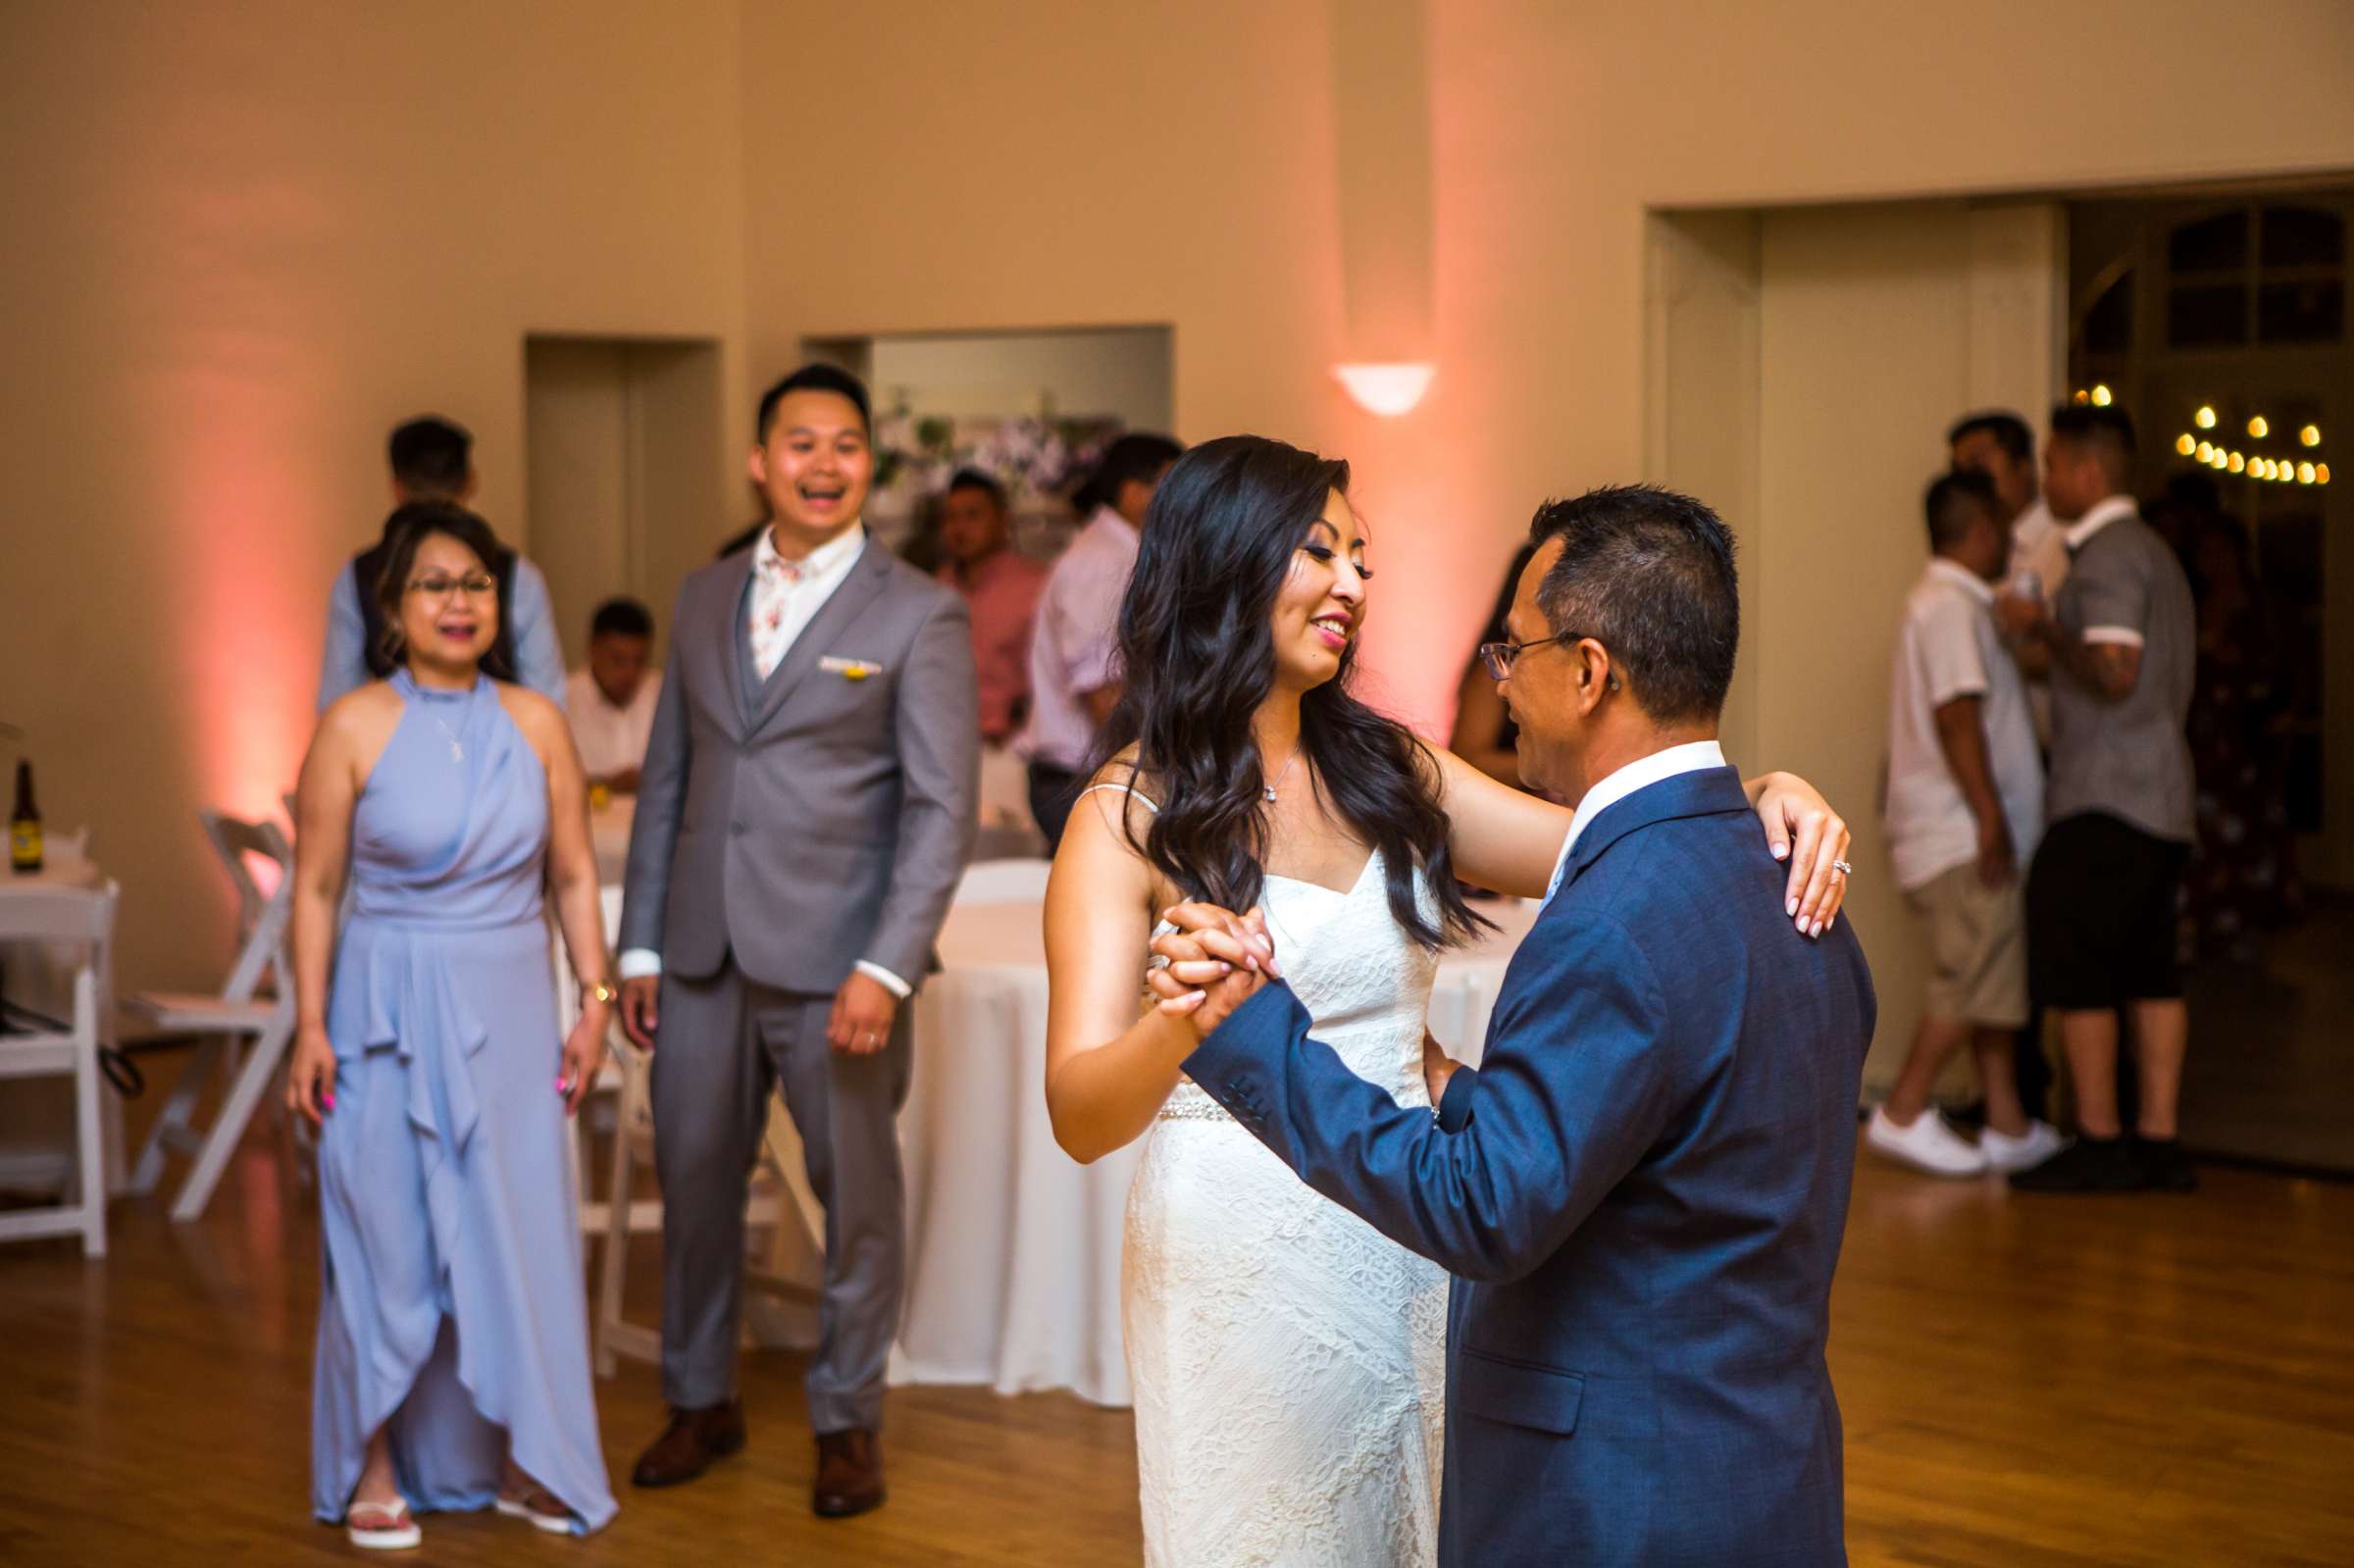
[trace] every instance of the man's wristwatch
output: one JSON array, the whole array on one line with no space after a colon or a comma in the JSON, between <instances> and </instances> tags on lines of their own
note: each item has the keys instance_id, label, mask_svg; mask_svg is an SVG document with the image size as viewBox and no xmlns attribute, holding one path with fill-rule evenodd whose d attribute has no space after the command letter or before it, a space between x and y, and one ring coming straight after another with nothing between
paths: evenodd
<instances>
[{"instance_id":1,"label":"man's wristwatch","mask_svg":"<svg viewBox=\"0 0 2354 1568\"><path fill-rule=\"evenodd\" d=\"M593 1000L610 1006L619 998L619 990L608 981L601 979L594 982L582 982L582 992L585 1000Z\"/></svg>"}]
</instances>

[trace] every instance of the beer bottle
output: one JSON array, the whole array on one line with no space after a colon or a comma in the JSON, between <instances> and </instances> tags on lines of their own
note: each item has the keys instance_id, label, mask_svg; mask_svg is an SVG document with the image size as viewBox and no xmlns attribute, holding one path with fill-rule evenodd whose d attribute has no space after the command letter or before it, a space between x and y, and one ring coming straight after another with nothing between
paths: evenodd
<instances>
[{"instance_id":1,"label":"beer bottle","mask_svg":"<svg viewBox=\"0 0 2354 1568\"><path fill-rule=\"evenodd\" d=\"M10 819L10 855L12 872L22 874L38 873L43 867L43 843L41 820L34 801L30 762L20 759L16 776L15 800Z\"/></svg>"}]
</instances>

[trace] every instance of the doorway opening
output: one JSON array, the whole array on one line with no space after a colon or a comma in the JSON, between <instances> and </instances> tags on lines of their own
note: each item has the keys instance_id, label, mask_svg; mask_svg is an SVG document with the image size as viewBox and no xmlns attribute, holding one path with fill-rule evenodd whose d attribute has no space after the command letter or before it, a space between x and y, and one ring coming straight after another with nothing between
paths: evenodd
<instances>
[{"instance_id":1,"label":"doorway opening","mask_svg":"<svg viewBox=\"0 0 2354 1568\"><path fill-rule=\"evenodd\" d=\"M585 648L589 620L598 605L617 595L638 598L657 613L657 639L668 631L660 624L686 572L707 561L728 528L720 345L711 339L625 339L564 334L535 334L525 340L528 551L546 579L560 638L576 655Z\"/></svg>"},{"instance_id":2,"label":"doorway opening","mask_svg":"<svg viewBox=\"0 0 2354 1568\"><path fill-rule=\"evenodd\" d=\"M2184 1135L2208 1148L2295 1165L2354 1169L2354 1148L2332 1108L2354 1082L2354 1060L2340 1023L2354 1005L2354 481L2347 457L2354 426L2354 355L2348 352L2349 229L2354 229L2354 186L2340 184L2086 201L2071 207L2071 398L2123 402L2139 425L2144 514L2176 545L2199 602L2199 681L2188 727L2197 769L2199 835L2183 912L2194 1022L2208 1042L2185 1066Z\"/></svg>"}]
</instances>

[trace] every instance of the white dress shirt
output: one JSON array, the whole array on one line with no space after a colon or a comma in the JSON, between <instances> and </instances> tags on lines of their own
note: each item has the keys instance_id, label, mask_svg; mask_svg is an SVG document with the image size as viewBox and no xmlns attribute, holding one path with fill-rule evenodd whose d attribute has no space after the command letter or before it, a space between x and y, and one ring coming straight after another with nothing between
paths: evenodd
<instances>
[{"instance_id":1,"label":"white dress shirt","mask_svg":"<svg viewBox=\"0 0 2354 1568\"><path fill-rule=\"evenodd\" d=\"M1684 774L1726 766L1719 741L1708 740L1667 747L1624 765L1589 788L1574 810L1573 819L1543 900L1548 906L1561 887L1575 844L1588 825L1605 810L1644 787Z\"/></svg>"},{"instance_id":2,"label":"white dress shirt","mask_svg":"<svg viewBox=\"0 0 2354 1568\"><path fill-rule=\"evenodd\" d=\"M2051 512L2045 499L2039 494L2012 524L2009 572L2014 579L2022 568L2035 572L2047 603L2057 594L2069 572L2070 562L2065 530Z\"/></svg>"},{"instance_id":3,"label":"white dress shirt","mask_svg":"<svg viewBox=\"0 0 2354 1568\"><path fill-rule=\"evenodd\" d=\"M755 673L764 682L780 664L808 624L838 590L863 553L867 535L862 524L855 524L839 537L817 548L799 561L788 561L775 548L773 527L762 531L754 548L746 632Z\"/></svg>"},{"instance_id":4,"label":"white dress shirt","mask_svg":"<svg viewBox=\"0 0 2354 1568\"><path fill-rule=\"evenodd\" d=\"M773 528L763 530L753 550L746 629L754 672L765 681L782 662L808 625L845 581L866 547L867 532L860 522L796 563L787 560L775 549ZM657 951L635 947L620 953L616 969L623 980L658 975L663 967ZM871 961L859 960L853 968L878 982L903 1001L912 994L912 986L902 978Z\"/></svg>"},{"instance_id":5,"label":"white dress shirt","mask_svg":"<svg viewBox=\"0 0 2354 1568\"><path fill-rule=\"evenodd\" d=\"M589 669L574 671L567 681L566 712L586 775L589 780L605 779L642 766L661 686L660 675L644 675L627 706L615 706L607 697Z\"/></svg>"}]
</instances>

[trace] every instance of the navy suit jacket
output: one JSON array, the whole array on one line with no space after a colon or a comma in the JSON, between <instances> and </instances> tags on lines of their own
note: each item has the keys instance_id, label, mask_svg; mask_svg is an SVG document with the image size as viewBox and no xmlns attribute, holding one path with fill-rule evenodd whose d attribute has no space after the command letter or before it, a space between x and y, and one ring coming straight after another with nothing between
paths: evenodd
<instances>
[{"instance_id":1,"label":"navy suit jacket","mask_svg":"<svg viewBox=\"0 0 2354 1568\"><path fill-rule=\"evenodd\" d=\"M1560 889L1514 956L1495 1009L1481 1068L1457 1072L1437 1112L1404 1109L1308 1036L1311 1020L1286 986L1269 986L1234 1013L1186 1062L1186 1072L1317 1190L1452 1272L1441 1564L1818 1565L1844 1563L1842 1429L1825 1360L1827 1301L1848 1206L1861 1071L1877 1010L1867 964L1847 921L1810 941L1783 913L1785 871L1771 857L1733 769L1684 774L1645 787L1594 817L1579 838Z\"/></svg>"}]
</instances>

